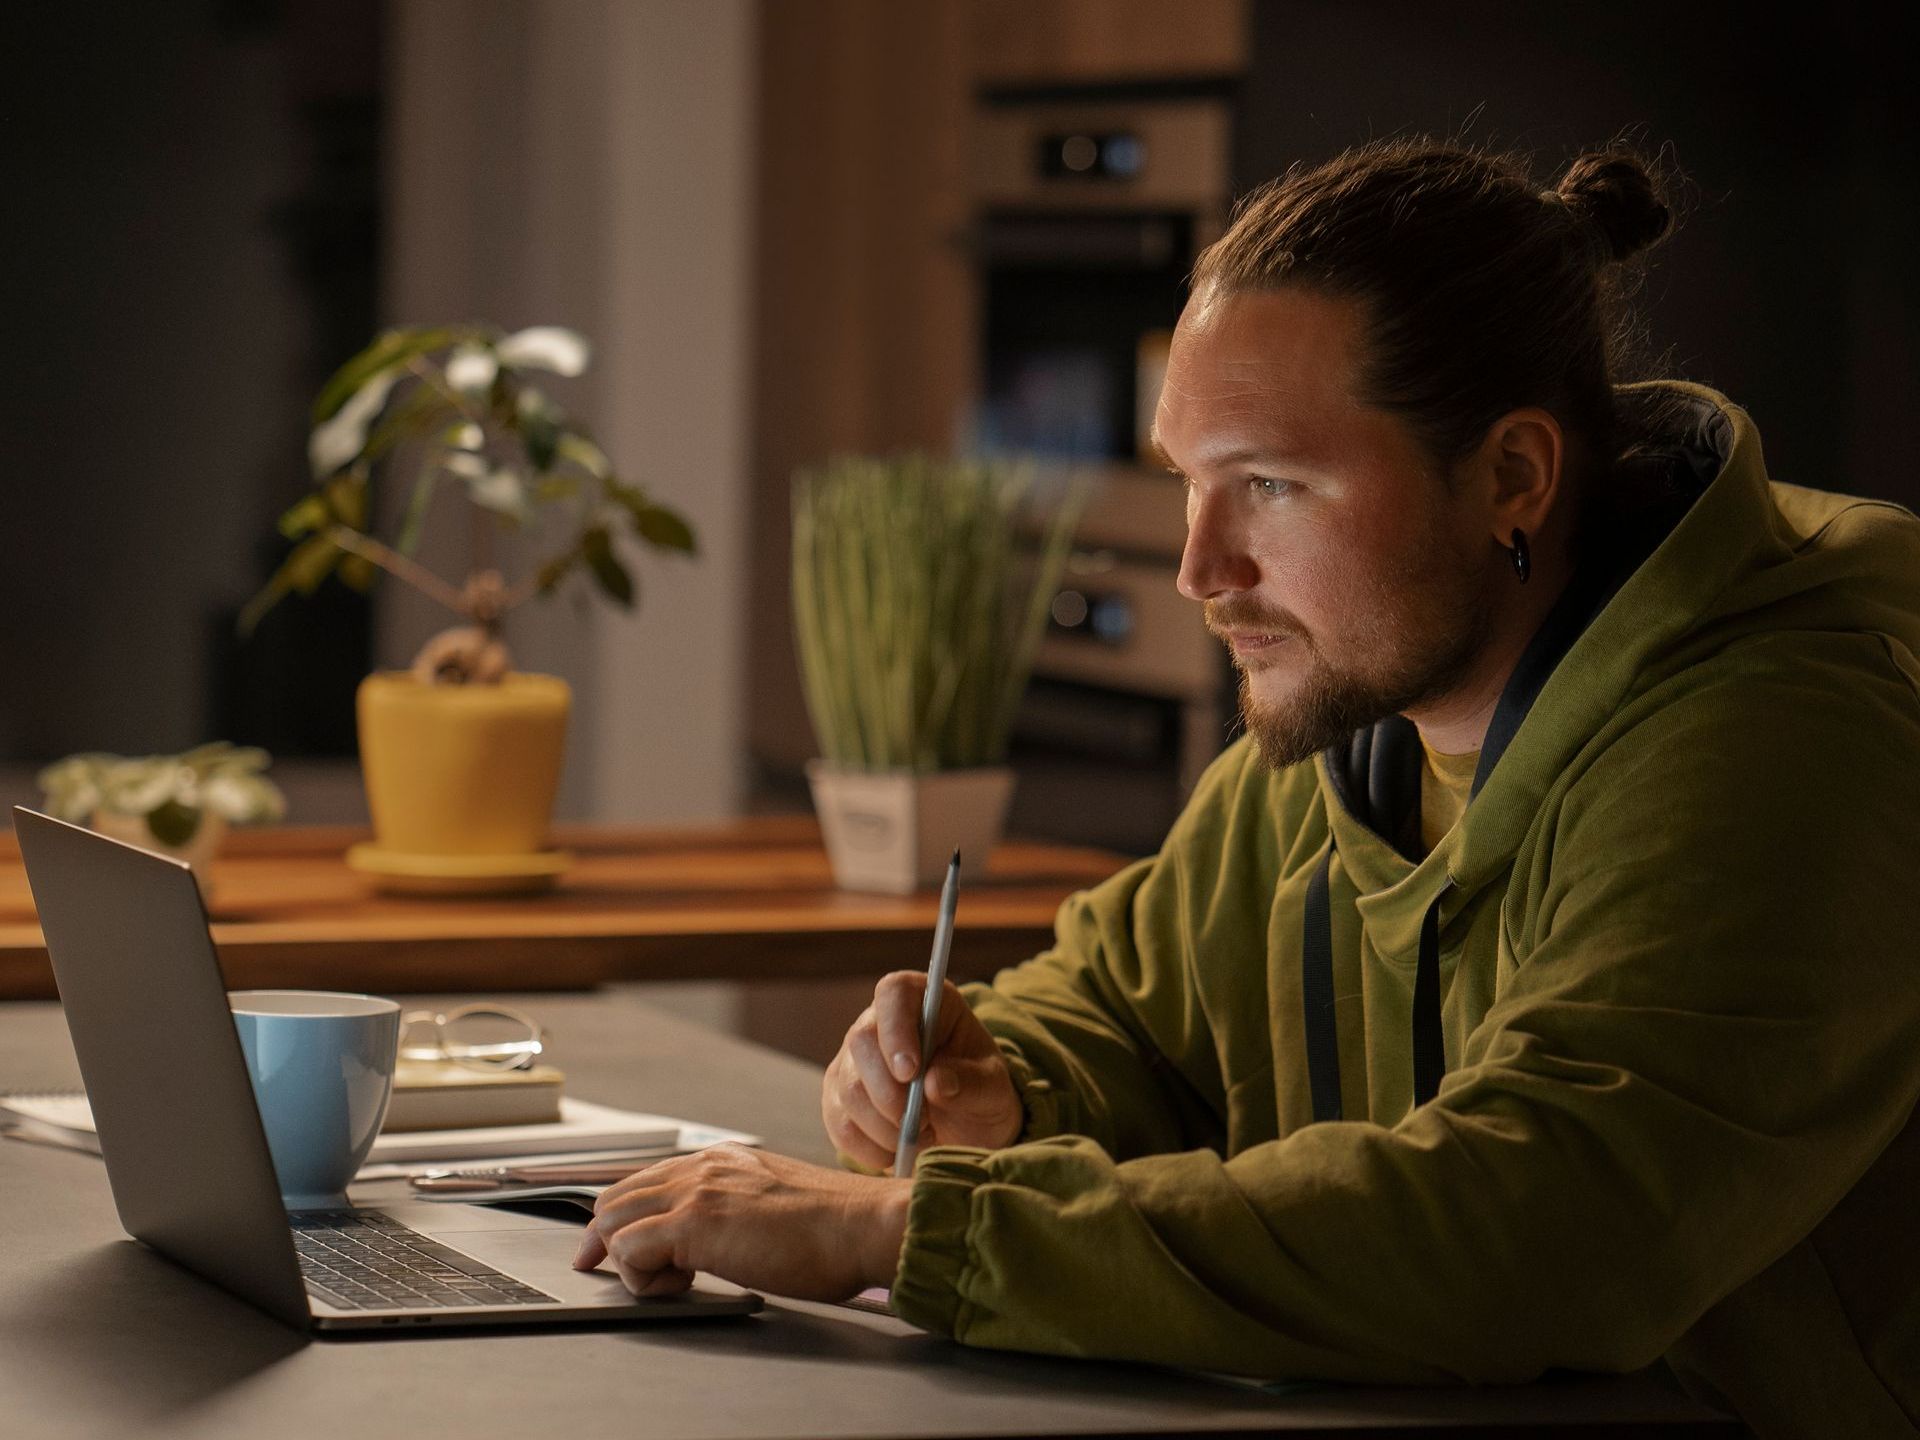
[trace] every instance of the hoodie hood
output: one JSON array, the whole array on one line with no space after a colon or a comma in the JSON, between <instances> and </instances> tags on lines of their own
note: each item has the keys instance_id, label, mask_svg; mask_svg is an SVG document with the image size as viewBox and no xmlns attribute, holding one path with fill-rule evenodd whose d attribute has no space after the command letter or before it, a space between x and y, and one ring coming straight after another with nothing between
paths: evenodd
<instances>
[{"instance_id":1,"label":"hoodie hood","mask_svg":"<svg viewBox=\"0 0 1920 1440\"><path fill-rule=\"evenodd\" d=\"M1550 790L1574 758L1636 694L1746 636L1786 628L1877 630L1908 651L1920 651L1920 548L1902 507L1774 483L1767 476L1758 432L1747 412L1713 388L1665 379L1617 387L1622 423L1628 441L1613 477L1615 489L1576 576L1526 652L1498 708L1464 821L1424 860L1408 847L1417 819L1420 756L1417 732L1407 720L1393 716L1324 753L1319 760L1340 852L1366 896L1406 885L1428 896L1449 885L1464 899L1506 870ZM1888 573L1904 576L1903 593L1889 592Z\"/></svg>"}]
</instances>

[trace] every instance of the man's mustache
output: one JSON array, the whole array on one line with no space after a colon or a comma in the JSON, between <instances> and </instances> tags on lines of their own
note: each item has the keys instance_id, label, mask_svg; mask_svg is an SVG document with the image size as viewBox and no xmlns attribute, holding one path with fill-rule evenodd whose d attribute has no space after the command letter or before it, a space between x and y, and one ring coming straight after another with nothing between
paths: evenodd
<instances>
[{"instance_id":1,"label":"man's mustache","mask_svg":"<svg viewBox=\"0 0 1920 1440\"><path fill-rule=\"evenodd\" d=\"M1219 638L1225 640L1230 632L1250 632L1264 635L1291 636L1304 633L1299 624L1284 612L1245 603L1230 603L1207 601L1203 603L1203 616L1206 627Z\"/></svg>"}]
</instances>

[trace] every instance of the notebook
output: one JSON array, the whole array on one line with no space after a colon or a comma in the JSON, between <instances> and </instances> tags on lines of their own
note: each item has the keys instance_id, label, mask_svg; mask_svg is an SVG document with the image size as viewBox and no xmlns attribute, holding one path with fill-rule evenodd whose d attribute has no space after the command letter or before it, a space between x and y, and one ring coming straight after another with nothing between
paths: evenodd
<instances>
[{"instance_id":1,"label":"notebook","mask_svg":"<svg viewBox=\"0 0 1920 1440\"><path fill-rule=\"evenodd\" d=\"M393 1173L389 1167L413 1163L635 1151L695 1149L724 1141L758 1145L759 1137L651 1114L631 1112L563 1096L560 1121L534 1125L482 1127L383 1134L376 1139L361 1178ZM0 1095L0 1117L30 1138L98 1154L100 1147L89 1103L83 1094Z\"/></svg>"}]
</instances>

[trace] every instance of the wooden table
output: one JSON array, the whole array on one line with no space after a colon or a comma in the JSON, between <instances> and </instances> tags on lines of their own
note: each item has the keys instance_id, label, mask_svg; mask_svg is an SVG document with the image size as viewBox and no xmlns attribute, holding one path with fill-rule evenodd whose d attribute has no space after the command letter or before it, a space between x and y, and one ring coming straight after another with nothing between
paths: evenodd
<instances>
[{"instance_id":1,"label":"wooden table","mask_svg":"<svg viewBox=\"0 0 1920 1440\"><path fill-rule=\"evenodd\" d=\"M361 829L284 827L234 833L214 869L213 931L229 988L329 988L391 993L584 989L617 980L784 980L877 975L903 964L921 964L938 908L935 890L903 898L860 895L834 889L814 819L783 815L697 828L560 828L554 840L577 853L577 862L550 894L514 897L403 897L377 894L341 860L347 845L369 837ZM1106 851L1013 841L994 849L984 872L967 875L956 923L954 978L980 978L1046 948L1061 899L1112 874L1125 860ZM10 832L0 837L0 999L51 998L56 992L17 846Z\"/></svg>"}]
</instances>

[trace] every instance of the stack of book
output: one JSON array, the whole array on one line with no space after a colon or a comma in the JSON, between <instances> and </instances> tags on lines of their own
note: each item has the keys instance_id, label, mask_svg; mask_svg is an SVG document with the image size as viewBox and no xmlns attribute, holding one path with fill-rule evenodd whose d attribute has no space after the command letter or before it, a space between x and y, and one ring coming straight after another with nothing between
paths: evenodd
<instances>
[{"instance_id":1,"label":"stack of book","mask_svg":"<svg viewBox=\"0 0 1920 1440\"><path fill-rule=\"evenodd\" d=\"M384 1134L497 1126L518 1126L560 1122L564 1073L549 1065L540 1064L518 1070L482 1070L443 1062L400 1060L396 1068L392 1094L382 1128Z\"/></svg>"}]
</instances>

